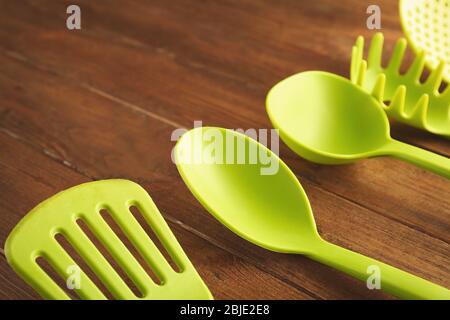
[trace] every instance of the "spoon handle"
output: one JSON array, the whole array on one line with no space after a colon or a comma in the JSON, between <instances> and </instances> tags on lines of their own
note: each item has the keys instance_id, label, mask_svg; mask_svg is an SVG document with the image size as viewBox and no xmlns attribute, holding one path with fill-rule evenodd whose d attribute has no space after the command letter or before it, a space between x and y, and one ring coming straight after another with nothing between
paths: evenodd
<instances>
[{"instance_id":1,"label":"spoon handle","mask_svg":"<svg viewBox=\"0 0 450 320\"><path fill-rule=\"evenodd\" d=\"M432 152L396 140L392 140L389 144L382 149L383 153L390 155L409 162L423 168L431 171L448 179L450 179L450 159Z\"/></svg>"},{"instance_id":2,"label":"spoon handle","mask_svg":"<svg viewBox=\"0 0 450 320\"><path fill-rule=\"evenodd\" d=\"M435 284L431 282L376 260L333 244L322 240L314 252L308 256L313 259L343 272L362 281L366 282L368 288L376 289L380 289L402 299L421 299L446 300L450 299L450 290ZM379 282L380 288L376 287Z\"/></svg>"}]
</instances>

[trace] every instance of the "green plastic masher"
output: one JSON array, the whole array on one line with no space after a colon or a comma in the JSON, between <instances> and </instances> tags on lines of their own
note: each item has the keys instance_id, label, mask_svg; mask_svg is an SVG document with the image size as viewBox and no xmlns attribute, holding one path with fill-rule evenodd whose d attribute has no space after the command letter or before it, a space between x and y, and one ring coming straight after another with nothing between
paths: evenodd
<instances>
[{"instance_id":1,"label":"green plastic masher","mask_svg":"<svg viewBox=\"0 0 450 320\"><path fill-rule=\"evenodd\" d=\"M417 55L425 54L424 58L427 65L430 69L436 69L441 62L445 64L443 67L443 76L446 81L450 83L450 0L399 0L399 6L400 18L403 30L410 44Z\"/></svg>"},{"instance_id":2,"label":"green plastic masher","mask_svg":"<svg viewBox=\"0 0 450 320\"><path fill-rule=\"evenodd\" d=\"M40 257L44 258L63 279L68 277L67 270L73 270L74 266L80 268L79 288L73 289L75 294L82 299L106 299L105 295L74 259L56 240L57 235L63 235L114 298L119 299L138 299L136 295L118 274L109 262L80 227L78 221L83 221L133 282L142 294L141 299L212 299L210 292L187 257L147 192L137 184L127 180L116 179L85 183L61 192L41 203L27 214L13 230L7 239L5 247L5 253L9 264L21 277L43 297L47 299L70 299L69 295L49 275L45 270L38 265L36 260ZM133 246L160 280L159 284L155 283L109 225L99 213L105 208ZM130 211L130 206L136 206L179 269L175 271Z\"/></svg>"},{"instance_id":3,"label":"green plastic masher","mask_svg":"<svg viewBox=\"0 0 450 320\"><path fill-rule=\"evenodd\" d=\"M382 98L386 101L392 101L389 105L380 100L380 104L387 114L398 121L427 131L432 133L450 138L450 85L442 92L438 91L442 83L442 77L444 70L444 62L440 63L437 68L433 70L424 83L419 80L424 70L425 58L424 52L419 53L406 73L399 72L407 45L404 38L398 39L389 63L385 68L381 64L384 39L382 33L376 33L372 39L367 60L363 59L364 43L364 38L359 36L353 48L352 55L350 77L353 82L359 85L369 92L374 92L378 98Z\"/></svg>"},{"instance_id":4,"label":"green plastic masher","mask_svg":"<svg viewBox=\"0 0 450 320\"><path fill-rule=\"evenodd\" d=\"M384 263L325 241L318 233L308 198L295 175L281 159L260 143L241 133L221 128L201 127L189 131L183 135L176 145L174 154L178 170L184 181L195 197L211 214L232 231L241 237L261 247L274 251L283 253L302 254L312 259L341 271L353 277L368 283L368 288L373 288L370 277L372 270L379 270L380 289L398 297L408 299L450 299L450 290ZM268 167L278 169L266 171Z\"/></svg>"},{"instance_id":5,"label":"green plastic masher","mask_svg":"<svg viewBox=\"0 0 450 320\"><path fill-rule=\"evenodd\" d=\"M374 89L372 95L347 79L334 74L318 71L310 71L297 74L281 81L270 90L267 97L267 110L269 117L275 128L279 129L280 136L290 148L305 159L322 164L339 164L352 162L360 159L378 156L393 156L407 161L450 179L450 159L426 150L401 142L390 137L390 125L387 117L381 106L383 99L378 84ZM404 91L400 90L394 97L390 105L395 110L399 104L403 104Z\"/></svg>"}]
</instances>

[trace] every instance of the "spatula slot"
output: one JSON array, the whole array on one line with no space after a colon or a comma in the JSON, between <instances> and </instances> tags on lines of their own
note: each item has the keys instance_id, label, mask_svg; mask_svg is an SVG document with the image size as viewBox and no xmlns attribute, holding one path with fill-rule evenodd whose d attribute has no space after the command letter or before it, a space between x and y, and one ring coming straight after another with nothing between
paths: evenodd
<instances>
[{"instance_id":1,"label":"spatula slot","mask_svg":"<svg viewBox=\"0 0 450 320\"><path fill-rule=\"evenodd\" d=\"M171 250L169 244L166 245L160 240L161 238L155 231L151 224L145 217L141 208L138 203L134 202L129 208L130 211L134 217L138 222L151 240L156 246L164 257L168 263L175 272L180 273L183 271L181 262L177 260L177 254Z\"/></svg>"},{"instance_id":2,"label":"spatula slot","mask_svg":"<svg viewBox=\"0 0 450 320\"><path fill-rule=\"evenodd\" d=\"M124 245L133 256L146 273L152 280L156 284L161 285L162 281L155 273L138 250L132 243L128 237L123 231L114 219L110 212L106 209L100 210L100 214L103 219L109 226Z\"/></svg>"},{"instance_id":3,"label":"spatula slot","mask_svg":"<svg viewBox=\"0 0 450 320\"><path fill-rule=\"evenodd\" d=\"M445 92L447 88L448 89L449 88L449 84L447 82L443 81L442 81L438 89L438 92L441 94Z\"/></svg>"},{"instance_id":4,"label":"spatula slot","mask_svg":"<svg viewBox=\"0 0 450 320\"><path fill-rule=\"evenodd\" d=\"M66 279L67 275L62 275L56 271L56 269L51 263L48 259L41 255L36 258L35 261L38 266L53 280L55 284L59 287L73 300L81 300L80 296L77 294L76 290L72 290L67 287Z\"/></svg>"},{"instance_id":5,"label":"spatula slot","mask_svg":"<svg viewBox=\"0 0 450 320\"><path fill-rule=\"evenodd\" d=\"M114 296L108 290L89 265L85 260L71 244L67 238L63 234L59 233L55 235L55 239L62 248L72 258L76 264L88 277L106 297L110 300L114 300Z\"/></svg>"},{"instance_id":6,"label":"spatula slot","mask_svg":"<svg viewBox=\"0 0 450 320\"><path fill-rule=\"evenodd\" d=\"M98 236L94 233L92 228L88 224L88 222L81 218L76 219L77 224L89 239L92 243L99 251L107 261L117 274L137 297L142 298L144 295L139 289L137 282L131 279L123 267L115 260L105 244L100 241ZM118 296L114 298L119 298Z\"/></svg>"}]
</instances>

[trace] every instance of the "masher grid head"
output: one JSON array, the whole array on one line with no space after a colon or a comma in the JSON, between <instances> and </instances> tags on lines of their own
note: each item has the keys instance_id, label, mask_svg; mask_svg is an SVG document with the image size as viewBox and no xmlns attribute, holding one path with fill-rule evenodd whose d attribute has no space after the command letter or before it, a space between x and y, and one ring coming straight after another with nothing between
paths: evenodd
<instances>
[{"instance_id":1,"label":"masher grid head","mask_svg":"<svg viewBox=\"0 0 450 320\"><path fill-rule=\"evenodd\" d=\"M400 12L402 24L405 33L413 48L417 52L423 51L427 54L425 58L428 66L433 69L437 67L440 61L444 61L446 65L444 71L444 79L450 83L450 0L400 0Z\"/></svg>"}]
</instances>

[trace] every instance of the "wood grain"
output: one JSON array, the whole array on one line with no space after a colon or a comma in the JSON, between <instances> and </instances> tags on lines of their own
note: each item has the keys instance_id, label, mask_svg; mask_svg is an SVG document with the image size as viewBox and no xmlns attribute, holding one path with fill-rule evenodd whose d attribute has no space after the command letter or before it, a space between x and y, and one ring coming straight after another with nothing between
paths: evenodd
<instances>
[{"instance_id":1,"label":"wood grain","mask_svg":"<svg viewBox=\"0 0 450 320\"><path fill-rule=\"evenodd\" d=\"M24 286L23 281L17 277L13 271L8 265L4 256L0 254L0 299L5 300L18 300L16 299L25 300L30 300L39 299L38 295L33 289Z\"/></svg>"},{"instance_id":2,"label":"wood grain","mask_svg":"<svg viewBox=\"0 0 450 320\"><path fill-rule=\"evenodd\" d=\"M217 298L368 299L390 297L379 292L368 291L364 285L340 273L302 257L268 252L243 241L215 221L195 200L184 185L170 160L171 147L170 134L177 127L191 127L194 120L202 120L205 125L217 125L232 128L271 128L263 107L266 92L275 83L290 74L309 69L321 69L347 75L350 47L358 34L371 35L365 28L365 2L353 0L337 1L175 1L166 2L128 1L126 11L121 1L79 1L83 14L83 30L72 32L65 29L65 11L68 1L0 1L0 129L2 178L0 182L0 238L3 242L9 231L29 209L55 192L84 181L117 177L129 178L142 184L150 193L193 261ZM281 156L299 177L310 198L320 232L326 239L406 270L449 288L450 181L398 160L383 158L367 160L344 166L319 166L303 160L282 145ZM396 124L392 135L403 140L448 156L450 152L448 141ZM382 9L387 52L400 33L394 1L376 1Z\"/></svg>"}]
</instances>

